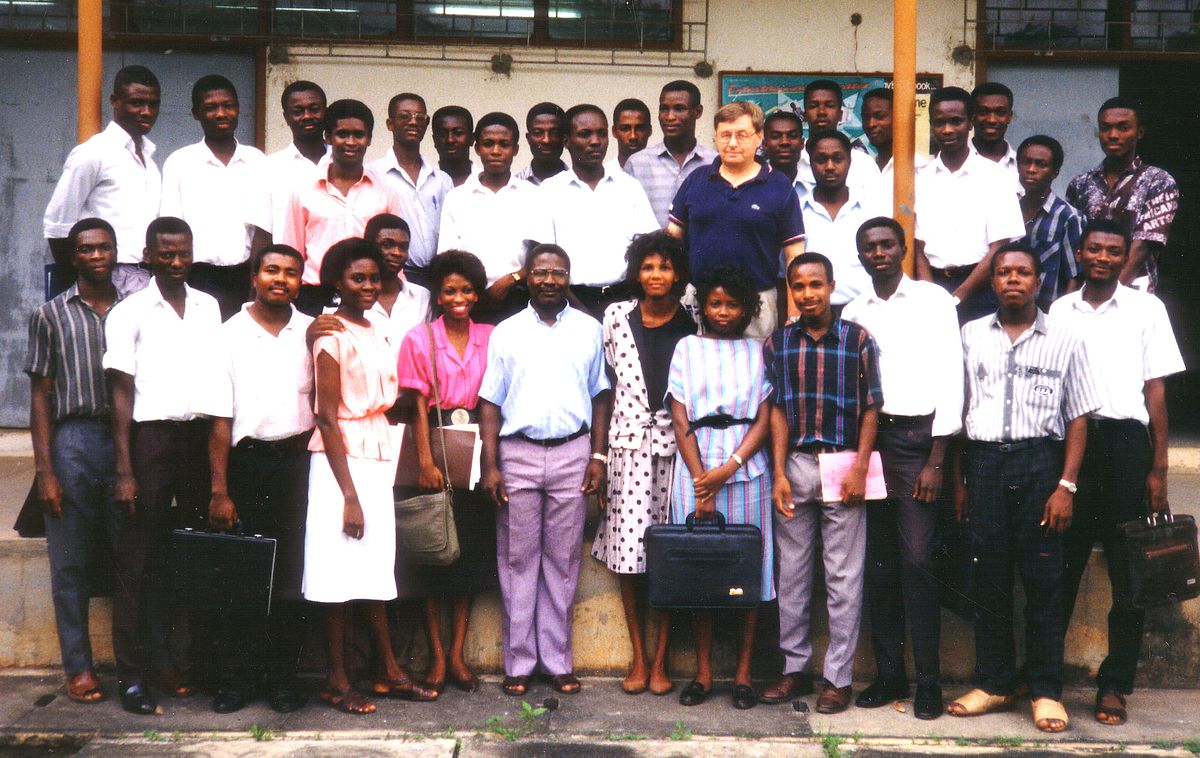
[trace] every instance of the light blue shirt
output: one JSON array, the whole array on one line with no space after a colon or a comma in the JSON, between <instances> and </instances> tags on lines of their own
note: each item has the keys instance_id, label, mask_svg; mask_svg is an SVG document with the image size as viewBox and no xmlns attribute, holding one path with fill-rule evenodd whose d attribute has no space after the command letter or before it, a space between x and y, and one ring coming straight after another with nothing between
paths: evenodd
<instances>
[{"instance_id":1,"label":"light blue shirt","mask_svg":"<svg viewBox=\"0 0 1200 758\"><path fill-rule=\"evenodd\" d=\"M559 314L552 326L548 326L530 306L496 326L489 341L487 366L479 397L500 407L502 419L501 437L519 434L539 440L568 436L591 422L593 397L610 388L603 355L601 324L592 317L567 305Z\"/></svg>"}]
</instances>

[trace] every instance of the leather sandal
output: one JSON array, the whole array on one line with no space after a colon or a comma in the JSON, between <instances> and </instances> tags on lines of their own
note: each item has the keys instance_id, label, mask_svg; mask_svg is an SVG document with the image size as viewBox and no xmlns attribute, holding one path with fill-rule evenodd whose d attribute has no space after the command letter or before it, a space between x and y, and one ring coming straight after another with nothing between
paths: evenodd
<instances>
[{"instance_id":1,"label":"leather sandal","mask_svg":"<svg viewBox=\"0 0 1200 758\"><path fill-rule=\"evenodd\" d=\"M152 677L153 684L170 698L187 698L193 694L194 688L179 669L173 666L156 669Z\"/></svg>"},{"instance_id":2,"label":"leather sandal","mask_svg":"<svg viewBox=\"0 0 1200 758\"><path fill-rule=\"evenodd\" d=\"M372 684L373 694L416 702L432 702L438 698L440 691L417 683L407 675L403 674L396 679L378 678Z\"/></svg>"},{"instance_id":3,"label":"leather sandal","mask_svg":"<svg viewBox=\"0 0 1200 758\"><path fill-rule=\"evenodd\" d=\"M506 695L513 696L522 696L526 694L529 688L530 676L506 676L502 684L502 690Z\"/></svg>"},{"instance_id":4,"label":"leather sandal","mask_svg":"<svg viewBox=\"0 0 1200 758\"><path fill-rule=\"evenodd\" d=\"M320 699L342 713L354 715L365 715L375 712L376 706L363 695L352 688L338 689L326 685L320 692Z\"/></svg>"},{"instance_id":5,"label":"leather sandal","mask_svg":"<svg viewBox=\"0 0 1200 758\"><path fill-rule=\"evenodd\" d=\"M572 673L553 675L550 680L551 687L557 692L561 694L575 694L581 691L582 685L579 679Z\"/></svg>"},{"instance_id":6,"label":"leather sandal","mask_svg":"<svg viewBox=\"0 0 1200 758\"><path fill-rule=\"evenodd\" d=\"M86 670L69 678L66 685L66 693L69 699L74 702L86 704L101 702L107 698L93 671Z\"/></svg>"},{"instance_id":7,"label":"leather sandal","mask_svg":"<svg viewBox=\"0 0 1200 758\"><path fill-rule=\"evenodd\" d=\"M958 717L976 716L1010 710L1015 707L1016 699L1015 695L993 695L977 688L961 696L950 703L946 708L946 712L950 715Z\"/></svg>"},{"instance_id":8,"label":"leather sandal","mask_svg":"<svg viewBox=\"0 0 1200 758\"><path fill-rule=\"evenodd\" d=\"M1099 690L1097 694L1094 709L1094 714L1096 721L1102 724L1112 726L1123 725L1127 720L1126 697L1122 694L1112 690Z\"/></svg>"},{"instance_id":9,"label":"leather sandal","mask_svg":"<svg viewBox=\"0 0 1200 758\"><path fill-rule=\"evenodd\" d=\"M1065 731L1069 725L1069 717L1065 709L1060 701L1047 697L1034 699L1032 703L1033 718L1036 726L1041 732L1054 733Z\"/></svg>"}]
</instances>

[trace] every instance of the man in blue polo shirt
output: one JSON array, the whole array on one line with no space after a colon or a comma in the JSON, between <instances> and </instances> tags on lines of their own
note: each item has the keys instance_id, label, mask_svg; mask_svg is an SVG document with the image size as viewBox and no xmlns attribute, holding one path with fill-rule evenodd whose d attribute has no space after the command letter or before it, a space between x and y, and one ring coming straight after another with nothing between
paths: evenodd
<instances>
[{"instance_id":1,"label":"man in blue polo shirt","mask_svg":"<svg viewBox=\"0 0 1200 758\"><path fill-rule=\"evenodd\" d=\"M756 285L762 306L759 315L746 330L746 336L763 340L773 332L787 308L779 284L781 268L780 251L784 251L784 264L804 251L804 230L801 210L789 178L754 158L763 138L763 112L754 102L736 101L723 106L714 117L714 128L719 157L712 164L696 169L681 186L671 206L667 233L686 240L693 277L699 277L716 266L734 266L746 271Z\"/></svg>"}]
</instances>

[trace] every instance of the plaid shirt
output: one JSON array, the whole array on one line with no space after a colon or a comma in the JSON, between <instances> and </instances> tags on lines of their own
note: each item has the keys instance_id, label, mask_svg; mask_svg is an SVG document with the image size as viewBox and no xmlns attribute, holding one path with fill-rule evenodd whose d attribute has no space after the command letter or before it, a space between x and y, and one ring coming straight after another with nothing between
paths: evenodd
<instances>
[{"instance_id":1,"label":"plaid shirt","mask_svg":"<svg viewBox=\"0 0 1200 758\"><path fill-rule=\"evenodd\" d=\"M866 409L883 405L883 396L879 376L877 347L871 335L861 325L835 318L826 334L814 341L798 320L776 331L764 345L764 361L768 377L775 388L772 402L783 408L788 421L790 444L794 446L812 443L823 443L849 448L857 447L861 413Z\"/></svg>"},{"instance_id":2,"label":"plaid shirt","mask_svg":"<svg viewBox=\"0 0 1200 758\"><path fill-rule=\"evenodd\" d=\"M1026 233L1025 242L1030 245L1041 260L1043 275L1037 301L1039 308L1047 312L1051 304L1065 290L1068 283L1077 276L1075 255L1082 239L1083 217L1078 211L1051 191L1032 219L1025 223Z\"/></svg>"},{"instance_id":3,"label":"plaid shirt","mask_svg":"<svg viewBox=\"0 0 1200 758\"><path fill-rule=\"evenodd\" d=\"M1083 213L1087 222L1101 218L1114 220L1126 226L1133 240L1145 240L1164 247L1167 243L1169 232L1179 204L1179 190L1173 177L1163 169L1145 164L1138 156L1110 189L1106 181L1104 164L1073 179L1067 189L1066 200ZM1146 258L1146 273L1150 280L1150 292L1154 291L1157 281L1157 250Z\"/></svg>"}]
</instances>

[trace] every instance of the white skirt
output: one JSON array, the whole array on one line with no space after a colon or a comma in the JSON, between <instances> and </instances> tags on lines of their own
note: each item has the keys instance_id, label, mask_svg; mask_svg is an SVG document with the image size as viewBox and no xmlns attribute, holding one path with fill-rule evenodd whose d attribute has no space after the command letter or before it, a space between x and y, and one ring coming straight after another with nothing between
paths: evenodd
<instances>
[{"instance_id":1,"label":"white skirt","mask_svg":"<svg viewBox=\"0 0 1200 758\"><path fill-rule=\"evenodd\" d=\"M362 539L353 539L342 533L344 499L324 453L314 452L311 458L302 591L304 598L313 602L338 603L354 600L390 600L398 597L394 569L396 554L393 490L396 462L347 457L348 467L363 511L364 529Z\"/></svg>"}]
</instances>

